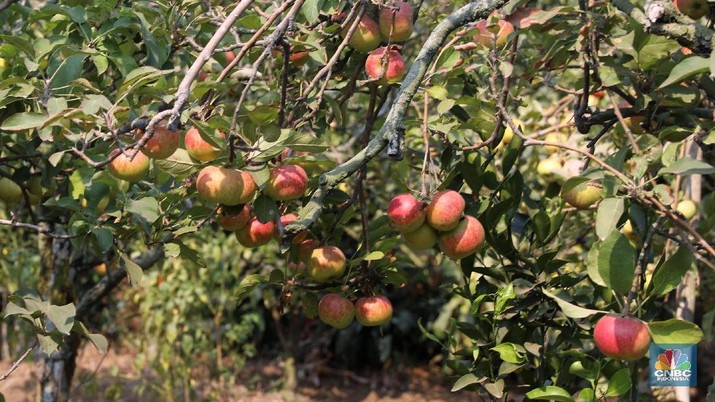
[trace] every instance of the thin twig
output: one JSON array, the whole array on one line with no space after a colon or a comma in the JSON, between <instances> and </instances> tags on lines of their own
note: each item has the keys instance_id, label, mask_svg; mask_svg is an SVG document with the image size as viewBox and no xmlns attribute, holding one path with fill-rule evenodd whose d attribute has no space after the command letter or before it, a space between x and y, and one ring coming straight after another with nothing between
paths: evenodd
<instances>
[{"instance_id":1,"label":"thin twig","mask_svg":"<svg viewBox=\"0 0 715 402\"><path fill-rule=\"evenodd\" d=\"M37 340L30 348L26 350L23 354L10 368L4 375L0 376L0 381L3 381L9 377L20 365L29 355L34 349L38 344Z\"/></svg>"}]
</instances>

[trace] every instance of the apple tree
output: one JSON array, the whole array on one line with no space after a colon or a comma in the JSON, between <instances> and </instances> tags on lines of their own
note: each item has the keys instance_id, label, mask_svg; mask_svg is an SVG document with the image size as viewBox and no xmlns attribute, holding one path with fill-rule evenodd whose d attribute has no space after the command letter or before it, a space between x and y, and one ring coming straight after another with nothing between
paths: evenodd
<instances>
[{"instance_id":1,"label":"apple tree","mask_svg":"<svg viewBox=\"0 0 715 402\"><path fill-rule=\"evenodd\" d=\"M647 375L644 345L650 343L698 343L704 334L695 322L712 323L714 312L694 316L699 277L710 277L714 268L712 154L715 83L710 75L713 32L707 10L695 0L603 1L502 0L393 2L372 0L200 1L61 1L57 2L7 1L0 3L0 23L4 27L0 49L0 199L3 203L3 277L9 294L3 317L31 329L44 360L42 400L68 400L79 345L87 339L103 350L108 346L97 319L107 304L100 303L126 281L140 287L144 272L161 263L213 268L199 252L201 239L224 235L227 265L242 269L216 276L238 302L259 288L273 292L276 314L300 314L341 330L352 325L387 328L398 311L390 298L410 277L432 269L458 272L439 320L411 322L413 331L438 345L455 380L453 390L496 399L519 393L536 400L595 400L610 396L638 395L638 385ZM108 271L96 276L97 265Z\"/></svg>"}]
</instances>

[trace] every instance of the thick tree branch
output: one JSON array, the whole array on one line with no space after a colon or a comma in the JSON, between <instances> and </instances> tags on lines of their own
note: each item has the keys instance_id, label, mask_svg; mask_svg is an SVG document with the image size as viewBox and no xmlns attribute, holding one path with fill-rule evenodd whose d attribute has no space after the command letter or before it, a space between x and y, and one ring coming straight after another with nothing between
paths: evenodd
<instances>
[{"instance_id":1,"label":"thick tree branch","mask_svg":"<svg viewBox=\"0 0 715 402\"><path fill-rule=\"evenodd\" d=\"M300 211L298 221L286 227L286 234L290 237L307 228L317 221L324 207L323 201L329 190L333 188L340 182L356 172L387 147L389 156L397 159L401 158L404 132L404 119L411 102L436 55L448 36L456 29L478 19L485 18L495 9L505 4L508 0L480 0L469 4L459 9L440 22L423 45L402 83L395 102L387 116L385 122L377 134L365 147L349 160L330 171L320 176L319 185L309 201Z\"/></svg>"}]
</instances>

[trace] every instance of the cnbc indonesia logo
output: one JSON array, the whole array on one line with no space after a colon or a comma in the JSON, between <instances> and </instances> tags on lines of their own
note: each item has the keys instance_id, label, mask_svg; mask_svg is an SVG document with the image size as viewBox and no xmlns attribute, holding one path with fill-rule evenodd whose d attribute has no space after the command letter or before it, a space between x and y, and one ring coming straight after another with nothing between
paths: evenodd
<instances>
[{"instance_id":1,"label":"cnbc indonesia logo","mask_svg":"<svg viewBox=\"0 0 715 402\"><path fill-rule=\"evenodd\" d=\"M653 374L657 383L666 383L685 382L689 383L693 374L691 368L692 366L687 354L678 349L666 349L664 352L657 355L657 360L654 365L654 369Z\"/></svg>"}]
</instances>

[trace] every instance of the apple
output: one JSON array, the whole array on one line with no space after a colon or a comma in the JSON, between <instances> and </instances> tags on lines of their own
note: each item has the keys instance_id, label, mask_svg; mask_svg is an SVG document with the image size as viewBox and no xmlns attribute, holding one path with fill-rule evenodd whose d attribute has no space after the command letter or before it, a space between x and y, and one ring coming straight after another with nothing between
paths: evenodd
<instances>
[{"instance_id":1,"label":"apple","mask_svg":"<svg viewBox=\"0 0 715 402\"><path fill-rule=\"evenodd\" d=\"M179 131L171 131L166 128L165 125L156 125L154 129L154 134L142 148L141 152L151 158L158 159L165 159L172 155L179 147L180 139ZM139 140L145 133L141 130L136 130L136 139Z\"/></svg>"},{"instance_id":2,"label":"apple","mask_svg":"<svg viewBox=\"0 0 715 402\"><path fill-rule=\"evenodd\" d=\"M676 210L682 214L688 221L692 219L696 216L698 212L698 208L697 204L693 201L689 199L684 199L677 203Z\"/></svg>"},{"instance_id":3,"label":"apple","mask_svg":"<svg viewBox=\"0 0 715 402\"><path fill-rule=\"evenodd\" d=\"M309 58L309 52L304 50L305 51L298 51L289 53L289 64L295 67L299 67L304 65L308 62Z\"/></svg>"},{"instance_id":4,"label":"apple","mask_svg":"<svg viewBox=\"0 0 715 402\"><path fill-rule=\"evenodd\" d=\"M272 199L278 201L285 201L297 199L303 196L308 184L308 177L303 168L297 165L284 164L276 167L271 171L270 176L264 189L265 194Z\"/></svg>"},{"instance_id":5,"label":"apple","mask_svg":"<svg viewBox=\"0 0 715 402\"><path fill-rule=\"evenodd\" d=\"M379 46L382 39L380 34L380 30L378 24L373 19L366 15L364 15L358 24L357 28L348 42L348 45L352 48L363 53L367 53ZM352 24L351 21L341 32L341 36L345 38Z\"/></svg>"},{"instance_id":6,"label":"apple","mask_svg":"<svg viewBox=\"0 0 715 402\"><path fill-rule=\"evenodd\" d=\"M280 216L280 222L282 227L284 228L288 225L297 221L298 219L298 215L291 213ZM301 231L294 236L291 242L294 244L299 244L304 241L308 234L308 231ZM280 234L276 230L276 239L280 242Z\"/></svg>"},{"instance_id":7,"label":"apple","mask_svg":"<svg viewBox=\"0 0 715 402\"><path fill-rule=\"evenodd\" d=\"M240 171L243 182L243 189L240 195L239 200L239 204L246 204L252 202L258 190L258 188L251 174L245 171Z\"/></svg>"},{"instance_id":8,"label":"apple","mask_svg":"<svg viewBox=\"0 0 715 402\"><path fill-rule=\"evenodd\" d=\"M311 257L312 253L316 248L320 247L320 242L316 239L307 239L302 241L297 245L297 249L296 254L298 261L303 262L307 264Z\"/></svg>"},{"instance_id":9,"label":"apple","mask_svg":"<svg viewBox=\"0 0 715 402\"><path fill-rule=\"evenodd\" d=\"M383 295L378 296L364 297L358 299L355 304L355 315L357 320L361 325L369 327L382 325L390 321L393 313L393 308L391 302Z\"/></svg>"},{"instance_id":10,"label":"apple","mask_svg":"<svg viewBox=\"0 0 715 402\"><path fill-rule=\"evenodd\" d=\"M27 192L29 204L35 205L39 204L42 198L43 193L42 180L40 176L32 176L26 183Z\"/></svg>"},{"instance_id":11,"label":"apple","mask_svg":"<svg viewBox=\"0 0 715 402\"><path fill-rule=\"evenodd\" d=\"M227 51L224 53L227 63L227 65L231 63L232 63L236 56L235 55L233 52L234 51Z\"/></svg>"},{"instance_id":12,"label":"apple","mask_svg":"<svg viewBox=\"0 0 715 402\"><path fill-rule=\"evenodd\" d=\"M458 223L456 228L448 232L442 233L439 238L440 247L445 255L455 260L459 260L476 252L479 247L483 244L485 237L485 232L481 223L474 217L467 215Z\"/></svg>"},{"instance_id":13,"label":"apple","mask_svg":"<svg viewBox=\"0 0 715 402\"><path fill-rule=\"evenodd\" d=\"M636 318L611 315L606 315L599 319L594 329L594 340L597 348L606 356L613 358L630 361L639 359L647 353L651 340L646 324Z\"/></svg>"},{"instance_id":14,"label":"apple","mask_svg":"<svg viewBox=\"0 0 715 402\"><path fill-rule=\"evenodd\" d=\"M417 251L430 249L438 242L438 233L426 223L419 227L414 231L402 233L402 239L410 248Z\"/></svg>"},{"instance_id":15,"label":"apple","mask_svg":"<svg viewBox=\"0 0 715 402\"><path fill-rule=\"evenodd\" d=\"M129 155L125 154L119 149L115 149L109 154L110 158L114 158L108 165L108 170L114 177L131 182L136 182L146 177L149 171L150 163L149 157L140 152L136 154L132 160ZM131 153L134 151L127 151Z\"/></svg>"},{"instance_id":16,"label":"apple","mask_svg":"<svg viewBox=\"0 0 715 402\"><path fill-rule=\"evenodd\" d=\"M333 246L319 247L313 250L307 264L307 272L310 278L317 282L324 282L342 276L346 267L346 258L342 251L337 247Z\"/></svg>"},{"instance_id":17,"label":"apple","mask_svg":"<svg viewBox=\"0 0 715 402\"><path fill-rule=\"evenodd\" d=\"M216 220L220 227L228 231L237 231L246 226L250 218L250 210L249 206L245 205L241 208L223 208L220 216Z\"/></svg>"},{"instance_id":18,"label":"apple","mask_svg":"<svg viewBox=\"0 0 715 402\"><path fill-rule=\"evenodd\" d=\"M511 126L507 123L501 140L495 149L498 151L505 148L509 145L515 134ZM524 124L521 120L517 119L513 119L513 123L523 131Z\"/></svg>"},{"instance_id":19,"label":"apple","mask_svg":"<svg viewBox=\"0 0 715 402\"><path fill-rule=\"evenodd\" d=\"M426 210L426 220L431 227L439 231L449 231L453 229L458 225L463 212L465 208L465 201L461 195L457 192L452 190L444 190L437 193L432 199Z\"/></svg>"},{"instance_id":20,"label":"apple","mask_svg":"<svg viewBox=\"0 0 715 402\"><path fill-rule=\"evenodd\" d=\"M602 199L602 186L595 181L591 180L591 181L581 183L570 189L567 193L562 195L568 204L578 209L586 210Z\"/></svg>"},{"instance_id":21,"label":"apple","mask_svg":"<svg viewBox=\"0 0 715 402\"><path fill-rule=\"evenodd\" d=\"M488 20L481 20L476 24L476 28L479 32L474 37L475 42L480 45L487 48L492 48L496 39L496 46L500 48L504 47L510 34L514 32L514 26L509 22L505 20L499 20L497 23L499 29L496 35L491 31L493 24L488 24Z\"/></svg>"},{"instance_id":22,"label":"apple","mask_svg":"<svg viewBox=\"0 0 715 402\"><path fill-rule=\"evenodd\" d=\"M540 175L545 176L549 178L560 172L563 167L561 160L557 157L550 157L541 160L537 166L537 171Z\"/></svg>"},{"instance_id":23,"label":"apple","mask_svg":"<svg viewBox=\"0 0 715 402\"><path fill-rule=\"evenodd\" d=\"M637 240L637 235L630 220L627 220L623 227L622 227L621 231L626 237L630 242L635 244Z\"/></svg>"},{"instance_id":24,"label":"apple","mask_svg":"<svg viewBox=\"0 0 715 402\"><path fill-rule=\"evenodd\" d=\"M404 60L398 51L392 48L387 52L386 68L383 68L383 56L386 50L385 46L371 51L365 62L365 68L367 75L370 80L377 80L382 84L392 84L400 82L405 75L406 72Z\"/></svg>"},{"instance_id":25,"label":"apple","mask_svg":"<svg viewBox=\"0 0 715 402\"><path fill-rule=\"evenodd\" d=\"M383 37L394 42L403 42L411 37L413 30L413 11L411 6L407 2L401 1L390 2L387 7L381 9L379 19L379 25L380 31Z\"/></svg>"},{"instance_id":26,"label":"apple","mask_svg":"<svg viewBox=\"0 0 715 402\"><path fill-rule=\"evenodd\" d=\"M394 197L390 202L387 210L388 216L394 225L396 229L402 233L407 233L415 231L422 226L425 220L425 213L422 207L422 203L410 194L405 193Z\"/></svg>"},{"instance_id":27,"label":"apple","mask_svg":"<svg viewBox=\"0 0 715 402\"><path fill-rule=\"evenodd\" d=\"M211 72L205 71L200 71L198 75L197 80L199 82L203 82L209 77L210 73Z\"/></svg>"},{"instance_id":28,"label":"apple","mask_svg":"<svg viewBox=\"0 0 715 402\"><path fill-rule=\"evenodd\" d=\"M674 0L674 4L677 10L683 14L693 19L698 19L710 13L710 8L707 0Z\"/></svg>"},{"instance_id":29,"label":"apple","mask_svg":"<svg viewBox=\"0 0 715 402\"><path fill-rule=\"evenodd\" d=\"M186 133L184 141L186 149L190 156L197 160L204 162L212 161L221 155L222 151L203 139L199 131L195 127L191 127ZM224 139L226 134L221 133Z\"/></svg>"},{"instance_id":30,"label":"apple","mask_svg":"<svg viewBox=\"0 0 715 402\"><path fill-rule=\"evenodd\" d=\"M544 141L551 143L558 144L564 144L568 141L568 137L565 133L559 132L551 132L544 137ZM548 154L552 154L558 152L560 148L556 146L548 145L544 147L544 148Z\"/></svg>"},{"instance_id":31,"label":"apple","mask_svg":"<svg viewBox=\"0 0 715 402\"><path fill-rule=\"evenodd\" d=\"M355 315L355 306L347 299L339 295L329 293L322 297L318 304L318 315L321 321L328 325L338 329L344 329L352 323Z\"/></svg>"},{"instance_id":32,"label":"apple","mask_svg":"<svg viewBox=\"0 0 715 402\"><path fill-rule=\"evenodd\" d=\"M271 221L264 223L260 222L256 217L252 217L244 227L235 232L238 242L245 247L250 248L255 248L267 244L274 238L276 230L275 222Z\"/></svg>"},{"instance_id":33,"label":"apple","mask_svg":"<svg viewBox=\"0 0 715 402\"><path fill-rule=\"evenodd\" d=\"M0 200L7 204L13 204L19 202L23 197L22 188L16 183L12 180L8 178L4 177L0 177Z\"/></svg>"},{"instance_id":34,"label":"apple","mask_svg":"<svg viewBox=\"0 0 715 402\"><path fill-rule=\"evenodd\" d=\"M240 171L232 168L228 168L212 166L205 166L199 173L196 179L196 189L200 196L205 200L231 206L242 204L243 188L243 177Z\"/></svg>"}]
</instances>

